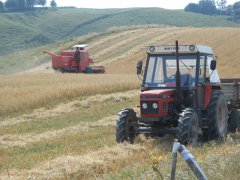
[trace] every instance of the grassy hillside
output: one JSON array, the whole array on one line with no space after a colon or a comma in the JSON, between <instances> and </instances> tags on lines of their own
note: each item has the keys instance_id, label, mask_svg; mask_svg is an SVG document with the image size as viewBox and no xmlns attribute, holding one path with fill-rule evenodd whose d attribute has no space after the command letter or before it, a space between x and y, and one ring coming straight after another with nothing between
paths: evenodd
<instances>
[{"instance_id":1,"label":"grassy hillside","mask_svg":"<svg viewBox=\"0 0 240 180\"><path fill-rule=\"evenodd\" d=\"M188 13L177 10L168 10L157 8L143 8L121 9L107 9L103 10L89 9L79 9L72 8L68 9L60 9L56 11L46 11L19 13L8 13L0 14L0 36L1 40L0 47L0 55L2 55L28 48L36 47L61 40L64 40L72 38L76 36L87 34L93 32L102 32L113 26L126 26L135 25L158 24L172 26L182 26L205 27L228 26L238 26L240 25L230 21L225 17L219 17Z\"/></svg>"},{"instance_id":2,"label":"grassy hillside","mask_svg":"<svg viewBox=\"0 0 240 180\"><path fill-rule=\"evenodd\" d=\"M27 50L12 54L8 56L0 56L0 74L7 74L25 71L31 69L31 71L51 72L51 57L42 54L43 50L47 50L59 53L62 49L67 49L73 45L79 43L89 43L88 50L91 56L94 57L95 64L105 66L108 74L135 74L135 66L138 60L142 59L146 54L146 47L151 44L158 44L160 45L173 44L177 38L180 44L198 44L210 46L213 48L215 54L218 58L218 70L221 77L239 77L240 74L238 66L239 62L239 53L238 42L240 41L239 28L165 28L154 26L147 27L135 27L128 29L114 28L110 31L103 33L84 36L70 40L39 47L31 50L32 51Z\"/></svg>"}]
</instances>

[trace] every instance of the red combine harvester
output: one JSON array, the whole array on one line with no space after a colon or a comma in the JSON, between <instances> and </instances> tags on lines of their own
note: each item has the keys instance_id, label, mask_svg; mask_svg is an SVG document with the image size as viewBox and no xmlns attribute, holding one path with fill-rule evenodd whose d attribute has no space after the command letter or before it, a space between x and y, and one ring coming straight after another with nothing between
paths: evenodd
<instances>
[{"instance_id":1,"label":"red combine harvester","mask_svg":"<svg viewBox=\"0 0 240 180\"><path fill-rule=\"evenodd\" d=\"M87 73L91 74L92 73L105 73L105 68L102 66L90 66L93 62L93 61L89 56L88 52L85 50L86 44L81 44L83 45L77 45L73 46L70 50L63 51L59 54L61 55L56 55L48 51L45 51L43 52L52 56L52 68L55 70L62 72Z\"/></svg>"}]
</instances>

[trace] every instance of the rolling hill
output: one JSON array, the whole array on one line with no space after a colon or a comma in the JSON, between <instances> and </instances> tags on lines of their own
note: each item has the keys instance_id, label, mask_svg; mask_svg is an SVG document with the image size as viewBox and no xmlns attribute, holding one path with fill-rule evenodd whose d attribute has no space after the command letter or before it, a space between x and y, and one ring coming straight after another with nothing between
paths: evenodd
<instances>
[{"instance_id":1,"label":"rolling hill","mask_svg":"<svg viewBox=\"0 0 240 180\"><path fill-rule=\"evenodd\" d=\"M0 14L0 36L1 40L0 47L0 55L4 55L24 49L34 48L61 40L65 40L73 38L77 36L83 35L95 32L103 32L114 26L125 26L142 25L155 24L169 26L175 26L182 27L186 26L195 27L215 27L238 26L240 25L226 19L228 17L220 16L209 16L185 12L180 10L169 10L157 8L141 8L119 9L107 9L103 10L89 9L65 8L67 9L59 9L56 11L41 11L21 13L4 13Z\"/></svg>"},{"instance_id":2,"label":"rolling hill","mask_svg":"<svg viewBox=\"0 0 240 180\"><path fill-rule=\"evenodd\" d=\"M239 67L239 49L238 42L240 41L239 28L181 28L177 27L173 28L166 28L155 26L150 26L146 27L142 26L128 29L117 29L103 33L89 35L80 37L73 40L63 41L33 49L31 51L27 50L0 57L0 73L3 74L15 73L25 71L37 71L46 72L51 71L51 57L42 54L43 50L48 50L59 53L61 49L67 49L73 45L82 42L86 42L90 44L88 48L90 55L94 57L96 65L97 64L106 66L107 73L114 74L135 74L135 66L138 60L142 59L145 55L146 47L151 44L160 44L158 45L173 44L177 38L180 44L200 44L210 46L212 47L218 59L218 67L221 77L233 77L240 76Z\"/></svg>"}]
</instances>

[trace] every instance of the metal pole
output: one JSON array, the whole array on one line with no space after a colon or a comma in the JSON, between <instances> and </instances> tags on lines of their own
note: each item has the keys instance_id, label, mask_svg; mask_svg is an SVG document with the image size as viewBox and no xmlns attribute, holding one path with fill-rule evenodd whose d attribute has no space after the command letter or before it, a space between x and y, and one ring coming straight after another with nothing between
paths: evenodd
<instances>
[{"instance_id":1,"label":"metal pole","mask_svg":"<svg viewBox=\"0 0 240 180\"><path fill-rule=\"evenodd\" d=\"M181 154L182 158L186 161L188 165L191 169L196 177L200 180L208 180L207 176L205 175L195 160L194 157L187 149L184 145L180 145L178 149L178 150Z\"/></svg>"},{"instance_id":2,"label":"metal pole","mask_svg":"<svg viewBox=\"0 0 240 180\"><path fill-rule=\"evenodd\" d=\"M172 165L171 176L171 180L175 180L175 176L177 161L177 155L180 144L176 138L174 141L174 143L172 151L173 156L172 161Z\"/></svg>"},{"instance_id":3,"label":"metal pole","mask_svg":"<svg viewBox=\"0 0 240 180\"><path fill-rule=\"evenodd\" d=\"M179 64L179 48L178 41L176 41L176 64L177 68L176 73L176 94L178 103L180 103L181 99L181 78Z\"/></svg>"}]
</instances>

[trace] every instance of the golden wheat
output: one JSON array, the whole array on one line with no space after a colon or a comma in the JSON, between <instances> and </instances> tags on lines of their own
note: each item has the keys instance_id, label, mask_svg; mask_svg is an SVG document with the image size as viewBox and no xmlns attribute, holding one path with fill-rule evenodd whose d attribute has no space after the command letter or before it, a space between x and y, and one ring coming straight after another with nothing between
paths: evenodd
<instances>
[{"instance_id":1,"label":"golden wheat","mask_svg":"<svg viewBox=\"0 0 240 180\"><path fill-rule=\"evenodd\" d=\"M36 107L47 106L61 100L65 100L79 96L85 96L115 92L120 92L135 89L139 87L140 82L135 76L127 75L95 75L73 74L25 74L21 75L1 76L0 87L0 116L7 115L13 112L17 112L36 108Z\"/></svg>"}]
</instances>

